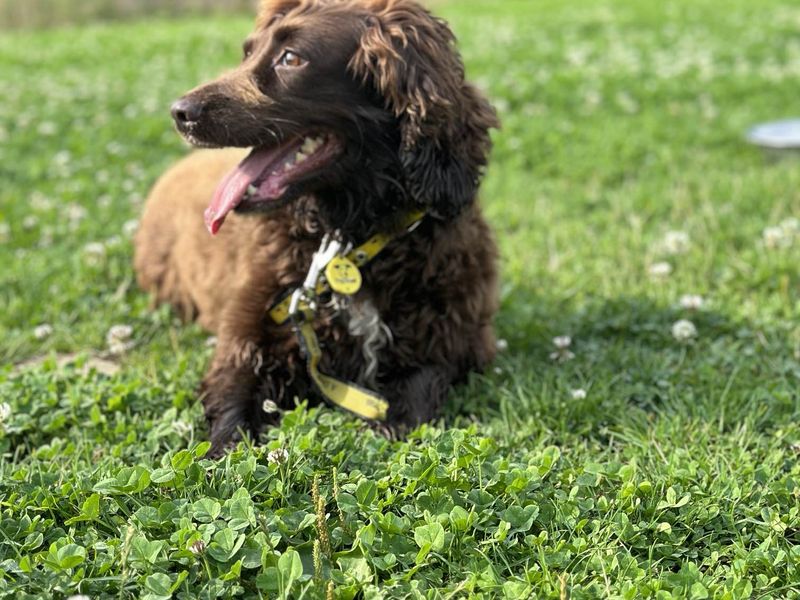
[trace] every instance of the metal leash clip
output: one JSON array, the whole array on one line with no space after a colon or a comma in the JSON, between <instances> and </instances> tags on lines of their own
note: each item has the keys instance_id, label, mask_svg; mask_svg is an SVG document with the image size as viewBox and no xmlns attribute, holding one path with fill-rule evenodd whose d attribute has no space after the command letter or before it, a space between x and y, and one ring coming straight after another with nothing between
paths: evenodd
<instances>
[{"instance_id":1,"label":"metal leash clip","mask_svg":"<svg viewBox=\"0 0 800 600\"><path fill-rule=\"evenodd\" d=\"M325 234L318 249L314 254L310 266L303 284L293 292L289 309L289 316L294 318L303 311L300 306L302 301L313 311L316 310L316 288L320 275L327 265L342 249L342 243L329 234Z\"/></svg>"}]
</instances>

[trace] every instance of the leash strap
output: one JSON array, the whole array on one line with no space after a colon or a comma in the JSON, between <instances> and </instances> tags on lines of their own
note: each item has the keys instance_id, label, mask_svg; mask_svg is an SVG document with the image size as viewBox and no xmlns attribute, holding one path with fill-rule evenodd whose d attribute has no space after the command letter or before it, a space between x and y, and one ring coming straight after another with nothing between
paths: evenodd
<instances>
[{"instance_id":1,"label":"leash strap","mask_svg":"<svg viewBox=\"0 0 800 600\"><path fill-rule=\"evenodd\" d=\"M306 360L309 375L323 397L333 404L367 420L386 420L389 404L381 395L351 383L342 381L319 371L319 365L322 354L317 335L313 327L313 317L317 308L316 297L332 289L345 295L353 295L360 289L361 277L358 267L364 266L377 256L396 236L379 233L345 254L340 254L341 244L325 236L318 250L315 254L303 285L285 295L268 310L269 317L277 324L281 325L291 320ZM425 215L421 210L407 215L402 224L405 231L412 231L421 222ZM321 277L324 270L325 277Z\"/></svg>"},{"instance_id":2,"label":"leash strap","mask_svg":"<svg viewBox=\"0 0 800 600\"><path fill-rule=\"evenodd\" d=\"M295 327L307 360L307 369L310 376L323 396L333 404L367 420L385 420L389 407L389 403L379 395L354 384L345 382L320 372L318 367L321 357L321 351L316 334L310 320L306 320Z\"/></svg>"}]
</instances>

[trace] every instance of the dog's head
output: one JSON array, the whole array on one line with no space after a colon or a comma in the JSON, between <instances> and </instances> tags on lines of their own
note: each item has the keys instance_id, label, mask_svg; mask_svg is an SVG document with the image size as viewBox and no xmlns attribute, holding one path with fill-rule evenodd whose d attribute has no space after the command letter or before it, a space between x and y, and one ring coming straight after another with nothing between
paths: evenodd
<instances>
[{"instance_id":1,"label":"dog's head","mask_svg":"<svg viewBox=\"0 0 800 600\"><path fill-rule=\"evenodd\" d=\"M464 69L448 26L411 0L264 0L254 33L245 41L243 62L233 71L188 93L173 105L173 116L180 132L195 145L254 147L251 153L220 185L206 213L206 224L214 234L230 211L265 211L285 204L302 195L313 193L320 198L320 209L333 227L346 228L350 222L385 218L396 212L420 207L441 218L450 218L472 201L490 148L489 128L497 126L495 113L483 97L464 78Z\"/></svg>"}]
</instances>

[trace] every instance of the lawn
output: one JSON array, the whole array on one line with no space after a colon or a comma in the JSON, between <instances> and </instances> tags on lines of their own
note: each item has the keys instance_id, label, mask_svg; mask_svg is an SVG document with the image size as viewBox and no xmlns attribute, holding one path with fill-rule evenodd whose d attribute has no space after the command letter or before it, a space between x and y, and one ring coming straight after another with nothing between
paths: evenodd
<instances>
[{"instance_id":1,"label":"lawn","mask_svg":"<svg viewBox=\"0 0 800 600\"><path fill-rule=\"evenodd\" d=\"M251 20L238 17L155 21L0 35L0 365L0 597L20 599L86 595L92 598L463 598L800 598L800 281L800 161L769 160L742 140L748 125L800 112L800 9L793 0L568 0L456 0L436 4L458 34L470 76L491 96L503 120L481 197L502 249L502 307L496 323L505 347L492 369L455 390L443 421L419 429L403 442L389 442L338 410L298 406L255 447L241 447L217 463L204 458L206 433L195 391L212 350L205 332L149 305L133 278L131 235L149 185L186 149L171 128L167 107L182 92L236 62Z\"/></svg>"}]
</instances>

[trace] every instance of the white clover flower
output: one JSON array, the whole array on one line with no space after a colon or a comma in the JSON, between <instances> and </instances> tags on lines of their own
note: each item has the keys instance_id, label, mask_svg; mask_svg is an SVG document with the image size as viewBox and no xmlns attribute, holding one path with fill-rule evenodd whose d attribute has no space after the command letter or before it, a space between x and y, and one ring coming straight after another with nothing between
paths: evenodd
<instances>
[{"instance_id":1,"label":"white clover flower","mask_svg":"<svg viewBox=\"0 0 800 600\"><path fill-rule=\"evenodd\" d=\"M110 340L126 340L133 335L133 328L129 325L112 325L109 329L105 339Z\"/></svg>"},{"instance_id":2,"label":"white clover flower","mask_svg":"<svg viewBox=\"0 0 800 600\"><path fill-rule=\"evenodd\" d=\"M785 232L797 234L800 233L800 220L791 216L790 218L784 219L779 225Z\"/></svg>"},{"instance_id":3,"label":"white clover flower","mask_svg":"<svg viewBox=\"0 0 800 600\"><path fill-rule=\"evenodd\" d=\"M572 66L582 67L587 63L588 53L585 48L577 47L569 47L565 53L565 57Z\"/></svg>"},{"instance_id":4,"label":"white clover flower","mask_svg":"<svg viewBox=\"0 0 800 600\"><path fill-rule=\"evenodd\" d=\"M671 331L674 338L679 341L684 342L688 341L696 337L698 333L696 326L691 321L684 319L675 322L672 326Z\"/></svg>"},{"instance_id":5,"label":"white clover flower","mask_svg":"<svg viewBox=\"0 0 800 600\"><path fill-rule=\"evenodd\" d=\"M762 234L766 248L786 248L792 246L800 234L800 220L793 218L786 218L778 225L765 228Z\"/></svg>"},{"instance_id":6,"label":"white clover flower","mask_svg":"<svg viewBox=\"0 0 800 600\"><path fill-rule=\"evenodd\" d=\"M76 224L83 220L86 217L88 213L87 209L78 204L72 203L66 206L66 215L68 220L73 223Z\"/></svg>"},{"instance_id":7,"label":"white clover flower","mask_svg":"<svg viewBox=\"0 0 800 600\"><path fill-rule=\"evenodd\" d=\"M279 412L279 408L277 404L273 400L269 399L265 399L262 404L262 409L264 413L270 414L274 413Z\"/></svg>"},{"instance_id":8,"label":"white clover flower","mask_svg":"<svg viewBox=\"0 0 800 600\"><path fill-rule=\"evenodd\" d=\"M575 358L575 354L571 351L567 350L562 350L558 351L552 352L549 356L551 360L559 362L566 362Z\"/></svg>"},{"instance_id":9,"label":"white clover flower","mask_svg":"<svg viewBox=\"0 0 800 600\"><path fill-rule=\"evenodd\" d=\"M52 200L40 192L35 190L31 196L29 203L32 208L39 211L46 211L51 209L53 204Z\"/></svg>"},{"instance_id":10,"label":"white clover flower","mask_svg":"<svg viewBox=\"0 0 800 600\"><path fill-rule=\"evenodd\" d=\"M498 113L507 113L510 109L510 103L504 98L496 98L493 103Z\"/></svg>"},{"instance_id":11,"label":"white clover flower","mask_svg":"<svg viewBox=\"0 0 800 600\"><path fill-rule=\"evenodd\" d=\"M577 388L579 389L574 389L570 391L571 398L577 400L581 400L587 398L587 391L581 388Z\"/></svg>"},{"instance_id":12,"label":"white clover flower","mask_svg":"<svg viewBox=\"0 0 800 600\"><path fill-rule=\"evenodd\" d=\"M85 261L88 265L94 266L98 265L102 262L106 255L106 248L104 244L100 242L92 242L85 245L83 250Z\"/></svg>"},{"instance_id":13,"label":"white clover flower","mask_svg":"<svg viewBox=\"0 0 800 600\"><path fill-rule=\"evenodd\" d=\"M90 596L79 594L81 595L73 595L66 598L66 600L91 600Z\"/></svg>"},{"instance_id":14,"label":"white clover flower","mask_svg":"<svg viewBox=\"0 0 800 600\"><path fill-rule=\"evenodd\" d=\"M672 270L672 266L667 262L658 262L654 263L648 267L648 273L651 277L656 278L666 278L671 274Z\"/></svg>"},{"instance_id":15,"label":"white clover flower","mask_svg":"<svg viewBox=\"0 0 800 600\"><path fill-rule=\"evenodd\" d=\"M132 348L134 344L133 342L128 342L124 343L120 342L112 342L109 346L109 353L116 356L122 355Z\"/></svg>"},{"instance_id":16,"label":"white clover flower","mask_svg":"<svg viewBox=\"0 0 800 600\"><path fill-rule=\"evenodd\" d=\"M50 336L53 332L53 327L48 324L42 324L34 328L34 337L38 340L43 340Z\"/></svg>"},{"instance_id":17,"label":"white clover flower","mask_svg":"<svg viewBox=\"0 0 800 600\"><path fill-rule=\"evenodd\" d=\"M133 328L128 325L117 324L111 327L107 333L106 340L110 353L115 355L122 354L134 346L134 342L130 339L133 333Z\"/></svg>"},{"instance_id":18,"label":"white clover flower","mask_svg":"<svg viewBox=\"0 0 800 600\"><path fill-rule=\"evenodd\" d=\"M0 243L4 243L10 241L10 225L6 222L0 222Z\"/></svg>"},{"instance_id":19,"label":"white clover flower","mask_svg":"<svg viewBox=\"0 0 800 600\"><path fill-rule=\"evenodd\" d=\"M132 336L133 329L130 325L118 324L110 328L107 334L107 340L126 340Z\"/></svg>"},{"instance_id":20,"label":"white clover flower","mask_svg":"<svg viewBox=\"0 0 800 600\"><path fill-rule=\"evenodd\" d=\"M50 136L54 135L57 131L57 127L55 123L48 121L44 121L39 124L37 129L37 133L43 136Z\"/></svg>"},{"instance_id":21,"label":"white clover flower","mask_svg":"<svg viewBox=\"0 0 800 600\"><path fill-rule=\"evenodd\" d=\"M665 252L671 255L675 255L684 253L689 249L690 243L689 235L685 232L681 231L668 231L665 235L662 242L662 247Z\"/></svg>"},{"instance_id":22,"label":"white clover flower","mask_svg":"<svg viewBox=\"0 0 800 600\"><path fill-rule=\"evenodd\" d=\"M572 338L566 334L552 338L552 342L556 349L553 353L552 351L549 356L552 361L565 362L575 358L575 354L568 349L572 343Z\"/></svg>"},{"instance_id":23,"label":"white clover flower","mask_svg":"<svg viewBox=\"0 0 800 600\"><path fill-rule=\"evenodd\" d=\"M762 235L766 248L784 248L791 245L791 237L787 235L785 230L778 226L771 226L764 229Z\"/></svg>"},{"instance_id":24,"label":"white clover flower","mask_svg":"<svg viewBox=\"0 0 800 600\"><path fill-rule=\"evenodd\" d=\"M112 199L109 194L102 194L96 199L96 203L99 207L103 208L107 208L111 205Z\"/></svg>"},{"instance_id":25,"label":"white clover flower","mask_svg":"<svg viewBox=\"0 0 800 600\"><path fill-rule=\"evenodd\" d=\"M12 410L10 405L3 401L0 405L0 423L6 421L11 415Z\"/></svg>"},{"instance_id":26,"label":"white clover flower","mask_svg":"<svg viewBox=\"0 0 800 600\"><path fill-rule=\"evenodd\" d=\"M205 551L206 545L203 540L199 539L194 542L190 545L189 549L193 554L197 555L201 554Z\"/></svg>"},{"instance_id":27,"label":"white clover flower","mask_svg":"<svg viewBox=\"0 0 800 600\"><path fill-rule=\"evenodd\" d=\"M569 348L571 346L572 340L570 336L566 335L563 335L552 338L552 342L557 349L562 350Z\"/></svg>"},{"instance_id":28,"label":"white clover flower","mask_svg":"<svg viewBox=\"0 0 800 600\"><path fill-rule=\"evenodd\" d=\"M31 229L35 228L38 224L39 220L35 215L27 215L23 220L22 224L24 229Z\"/></svg>"},{"instance_id":29,"label":"white clover flower","mask_svg":"<svg viewBox=\"0 0 800 600\"><path fill-rule=\"evenodd\" d=\"M55 154L53 158L53 162L60 166L64 166L68 164L72 158L70 151L62 150Z\"/></svg>"},{"instance_id":30,"label":"white clover flower","mask_svg":"<svg viewBox=\"0 0 800 600\"><path fill-rule=\"evenodd\" d=\"M502 352L506 351L508 348L508 344L507 340L501 338L496 341L496 347L497 351Z\"/></svg>"},{"instance_id":31,"label":"white clover flower","mask_svg":"<svg viewBox=\"0 0 800 600\"><path fill-rule=\"evenodd\" d=\"M699 310L704 306L705 302L704 298L702 296L694 294L685 294L680 297L679 304L681 308L689 310Z\"/></svg>"},{"instance_id":32,"label":"white clover flower","mask_svg":"<svg viewBox=\"0 0 800 600\"><path fill-rule=\"evenodd\" d=\"M267 457L267 462L271 464L280 464L284 462L288 459L289 455L288 451L284 448L277 448L268 452Z\"/></svg>"},{"instance_id":33,"label":"white clover flower","mask_svg":"<svg viewBox=\"0 0 800 600\"><path fill-rule=\"evenodd\" d=\"M138 219L132 219L125 222L122 227L122 231L124 236L128 237L132 237L138 229L139 223Z\"/></svg>"},{"instance_id":34,"label":"white clover flower","mask_svg":"<svg viewBox=\"0 0 800 600\"><path fill-rule=\"evenodd\" d=\"M188 423L182 420L178 420L173 423L173 428L176 433L180 435L185 435L190 433L193 429L192 423Z\"/></svg>"}]
</instances>

